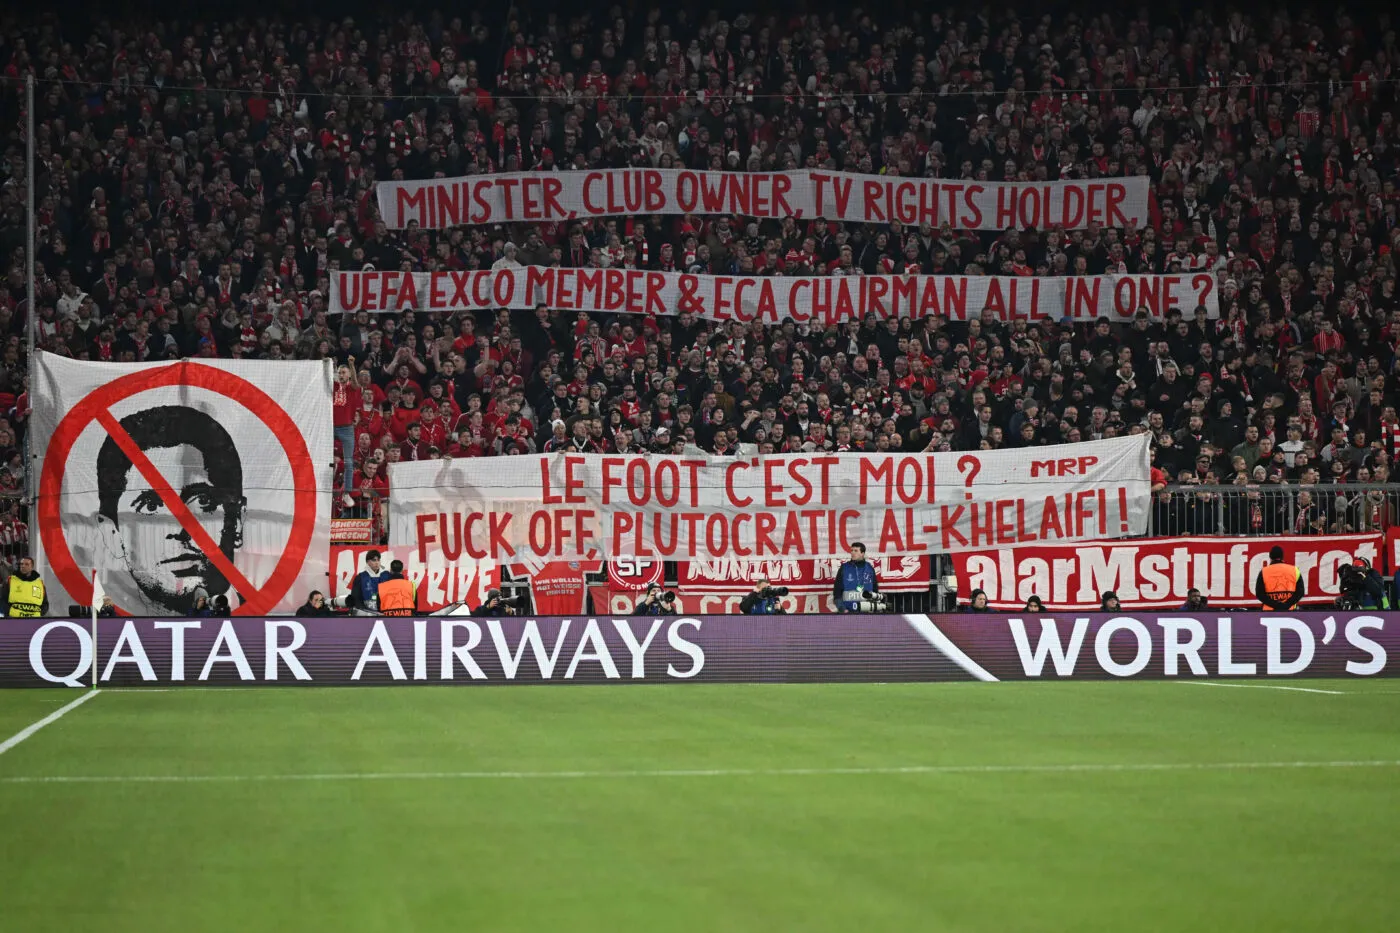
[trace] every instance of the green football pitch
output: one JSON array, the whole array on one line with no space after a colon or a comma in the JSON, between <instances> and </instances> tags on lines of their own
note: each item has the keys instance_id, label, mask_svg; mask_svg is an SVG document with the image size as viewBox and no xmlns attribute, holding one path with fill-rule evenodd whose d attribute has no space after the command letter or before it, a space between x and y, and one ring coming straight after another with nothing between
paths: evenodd
<instances>
[{"instance_id":1,"label":"green football pitch","mask_svg":"<svg viewBox=\"0 0 1400 933\"><path fill-rule=\"evenodd\" d=\"M160 692L103 691L0 753L0 931L155 931L782 931L1397 931L1400 915L1400 681L1290 681L1296 689L1148 683L175 690ZM75 700L76 691L0 692L0 743Z\"/></svg>"}]
</instances>

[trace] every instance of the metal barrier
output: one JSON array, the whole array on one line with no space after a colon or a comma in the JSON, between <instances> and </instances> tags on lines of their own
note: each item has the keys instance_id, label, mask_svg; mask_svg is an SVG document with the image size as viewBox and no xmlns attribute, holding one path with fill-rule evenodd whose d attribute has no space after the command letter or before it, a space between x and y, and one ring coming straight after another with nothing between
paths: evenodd
<instances>
[{"instance_id":1,"label":"metal barrier","mask_svg":"<svg viewBox=\"0 0 1400 933\"><path fill-rule=\"evenodd\" d=\"M1363 533L1383 530L1400 522L1400 484L1321 483L1308 485L1260 484L1211 485L1175 484L1153 495L1149 526L1150 536L1214 535L1219 536L1255 536Z\"/></svg>"}]
</instances>

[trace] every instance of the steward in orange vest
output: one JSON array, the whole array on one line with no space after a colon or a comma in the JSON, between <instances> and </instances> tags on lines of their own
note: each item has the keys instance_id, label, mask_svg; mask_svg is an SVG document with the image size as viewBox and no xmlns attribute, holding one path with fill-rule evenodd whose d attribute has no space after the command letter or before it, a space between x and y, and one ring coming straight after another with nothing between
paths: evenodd
<instances>
[{"instance_id":1,"label":"steward in orange vest","mask_svg":"<svg viewBox=\"0 0 1400 933\"><path fill-rule=\"evenodd\" d=\"M1286 611L1296 606L1305 595L1305 589L1301 574L1297 567L1285 562L1283 549L1275 545L1270 552L1270 564L1261 570L1255 585L1255 594L1265 611Z\"/></svg>"},{"instance_id":2,"label":"steward in orange vest","mask_svg":"<svg viewBox=\"0 0 1400 933\"><path fill-rule=\"evenodd\" d=\"M416 594L414 585L404 577L402 561L395 560L390 563L388 579L381 581L378 586L379 610L382 615L393 616L412 616L416 610Z\"/></svg>"}]
</instances>

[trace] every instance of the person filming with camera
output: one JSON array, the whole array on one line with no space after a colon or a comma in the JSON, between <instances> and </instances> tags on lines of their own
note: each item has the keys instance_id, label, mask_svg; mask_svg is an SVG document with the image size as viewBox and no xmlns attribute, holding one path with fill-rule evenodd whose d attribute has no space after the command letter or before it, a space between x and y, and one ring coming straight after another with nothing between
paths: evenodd
<instances>
[{"instance_id":1,"label":"person filming with camera","mask_svg":"<svg viewBox=\"0 0 1400 933\"><path fill-rule=\"evenodd\" d=\"M878 580L873 564L866 559L866 546L860 542L854 542L850 549L850 559L842 563L836 573L833 586L833 596L838 612L849 613L871 610L880 601Z\"/></svg>"},{"instance_id":2,"label":"person filming with camera","mask_svg":"<svg viewBox=\"0 0 1400 933\"><path fill-rule=\"evenodd\" d=\"M500 589L492 588L487 593L485 599L479 606L472 610L471 615L475 617L489 617L512 616L517 615L520 601L518 598L512 599L503 598Z\"/></svg>"},{"instance_id":3,"label":"person filming with camera","mask_svg":"<svg viewBox=\"0 0 1400 933\"><path fill-rule=\"evenodd\" d=\"M1352 563L1341 565L1338 570L1338 580L1339 594L1334 603L1336 608L1349 611L1390 609L1390 603L1383 578L1372 568L1369 559L1357 556Z\"/></svg>"},{"instance_id":4,"label":"person filming with camera","mask_svg":"<svg viewBox=\"0 0 1400 933\"><path fill-rule=\"evenodd\" d=\"M647 588L644 596L636 605L633 614L640 616L654 616L675 614L675 593L667 591L658 583L651 583Z\"/></svg>"},{"instance_id":5,"label":"person filming with camera","mask_svg":"<svg viewBox=\"0 0 1400 933\"><path fill-rule=\"evenodd\" d=\"M743 599L740 604L740 611L744 614L782 614L786 611L779 605L779 599L788 595L789 591L787 587L772 587L765 576L760 576L755 580L753 589Z\"/></svg>"}]
</instances>

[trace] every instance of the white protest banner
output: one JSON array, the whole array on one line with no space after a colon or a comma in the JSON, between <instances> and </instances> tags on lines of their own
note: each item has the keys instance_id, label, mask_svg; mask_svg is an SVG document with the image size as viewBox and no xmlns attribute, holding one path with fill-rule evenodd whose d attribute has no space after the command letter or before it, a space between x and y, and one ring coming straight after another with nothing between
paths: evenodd
<instances>
[{"instance_id":1,"label":"white protest banner","mask_svg":"<svg viewBox=\"0 0 1400 933\"><path fill-rule=\"evenodd\" d=\"M873 555L918 554L1144 533L1149 505L1148 436L1140 435L1071 445L971 453L785 455L747 458L555 454L392 463L390 533L394 547L415 549L421 561L433 550L495 560L651 557L672 560L736 558L822 558L846 556L853 542L864 542Z\"/></svg>"},{"instance_id":2,"label":"white protest banner","mask_svg":"<svg viewBox=\"0 0 1400 933\"><path fill-rule=\"evenodd\" d=\"M997 550L968 550L953 557L960 599L966 600L974 588L984 590L993 609L1021 610L1031 595L1038 595L1048 610L1098 610L1102 593L1114 591L1125 610L1183 608L1189 589L1197 588L1213 608L1260 608L1253 586L1274 545L1284 546L1285 558L1302 572L1309 603L1324 602L1330 605L1338 592L1338 568L1361 556L1380 565L1383 541L1379 533L1304 537L1186 537L1087 542L1065 548L1051 544L1032 544Z\"/></svg>"},{"instance_id":3,"label":"white protest banner","mask_svg":"<svg viewBox=\"0 0 1400 933\"><path fill-rule=\"evenodd\" d=\"M388 227L437 229L461 225L524 222L565 222L577 219L636 215L729 214L765 219L800 218L879 223L892 222L976 231L1058 227L1069 231L1089 227L1138 228L1149 222L1149 176L1040 182L1005 182L916 178L808 170L745 173L646 168L489 174L413 181L385 181L375 186L380 215Z\"/></svg>"},{"instance_id":4,"label":"white protest banner","mask_svg":"<svg viewBox=\"0 0 1400 933\"><path fill-rule=\"evenodd\" d=\"M966 321L987 312L997 320L1131 320L1140 308L1159 321L1174 309L1190 320L1202 306L1208 319L1220 316L1215 275L1206 272L1172 275L1108 275L1073 277L1016 277L918 275L868 276L717 276L624 269L561 268L534 266L494 271L408 272L393 270L331 273L330 313L426 311L451 312L504 308L521 310L544 306L556 310L664 315L691 311L708 320L777 323L786 319L826 326L866 317L919 319L930 316Z\"/></svg>"},{"instance_id":5,"label":"white protest banner","mask_svg":"<svg viewBox=\"0 0 1400 933\"><path fill-rule=\"evenodd\" d=\"M44 574L53 611L66 616L69 605L88 601L94 569L119 610L134 615L190 615L198 597L227 596L234 614L253 615L296 610L311 589L327 589L332 449L331 368L327 362L242 361L208 360L142 364L82 362L41 352L37 357L32 435L38 463L36 560Z\"/></svg>"}]
</instances>

